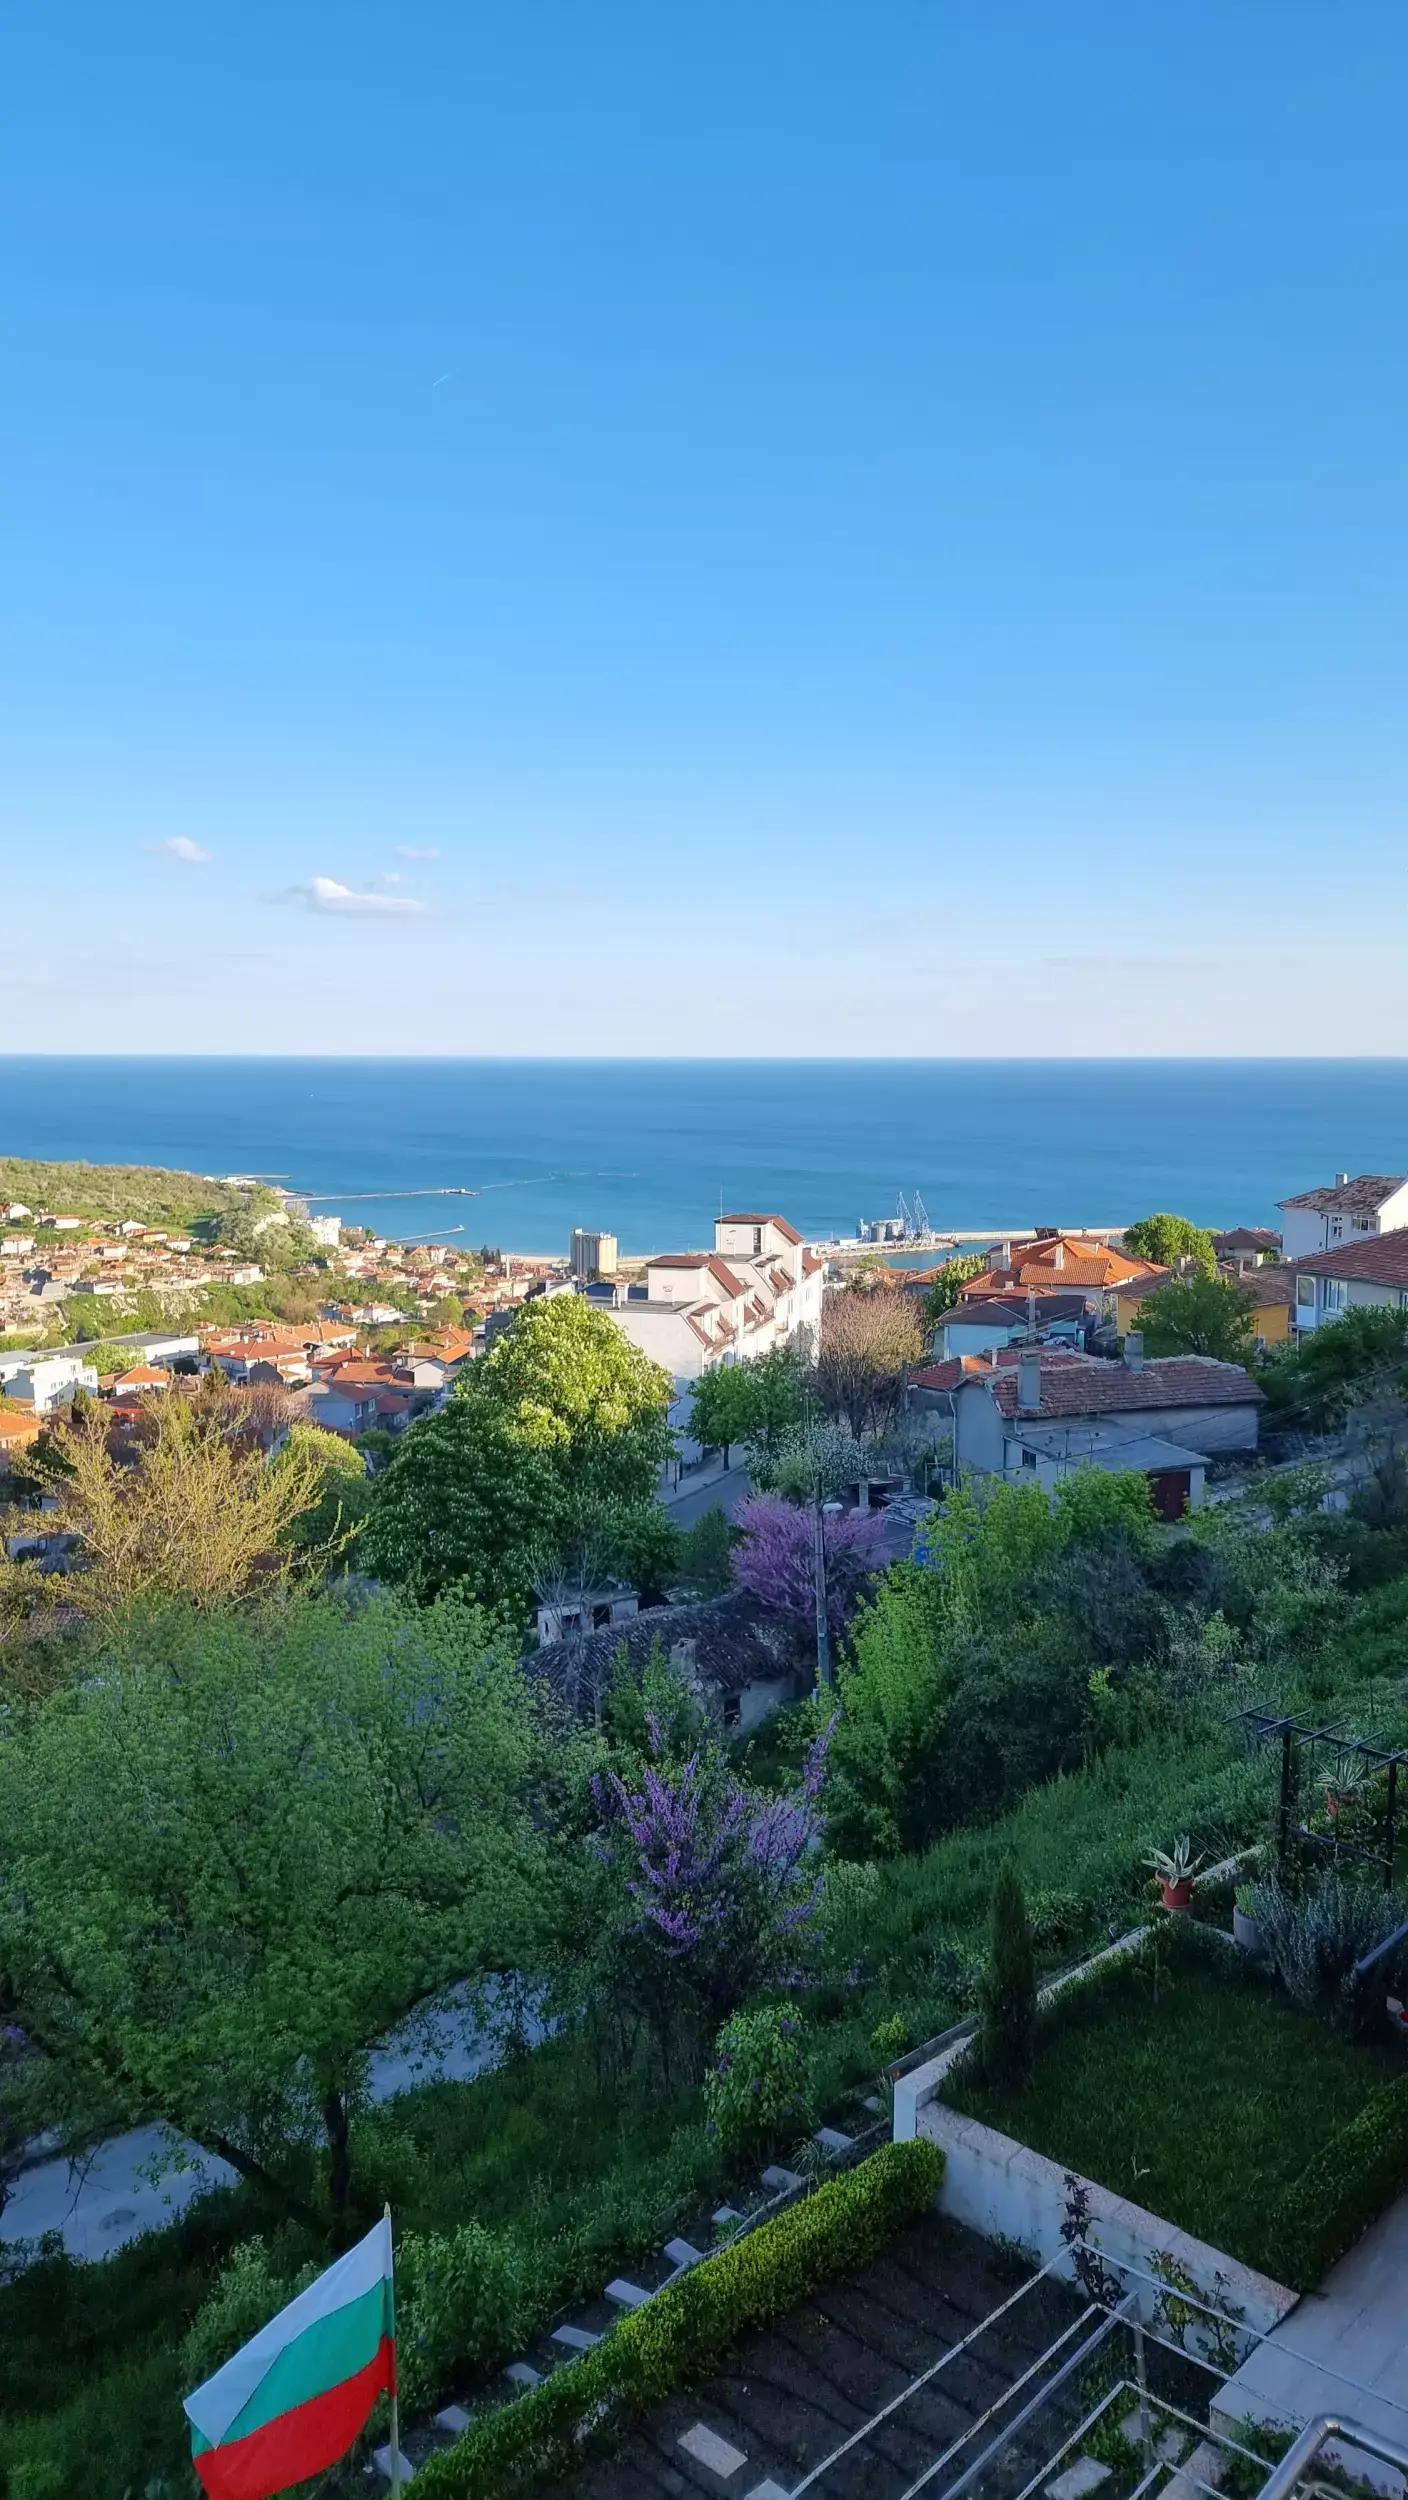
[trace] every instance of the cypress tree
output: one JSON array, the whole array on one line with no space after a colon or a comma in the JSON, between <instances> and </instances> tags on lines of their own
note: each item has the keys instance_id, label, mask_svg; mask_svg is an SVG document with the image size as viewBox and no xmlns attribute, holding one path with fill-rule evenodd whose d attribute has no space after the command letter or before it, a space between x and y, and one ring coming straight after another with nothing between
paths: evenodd
<instances>
[{"instance_id":1,"label":"cypress tree","mask_svg":"<svg viewBox=\"0 0 1408 2500\"><path fill-rule=\"evenodd\" d=\"M1014 1864L1007 1860L999 1870L991 1902L988 1959L980 1988L978 2050L982 2070L989 2083L1005 2086L1019 2085L1026 2075L1030 2061L1037 1992L1033 1949L1021 1878Z\"/></svg>"}]
</instances>

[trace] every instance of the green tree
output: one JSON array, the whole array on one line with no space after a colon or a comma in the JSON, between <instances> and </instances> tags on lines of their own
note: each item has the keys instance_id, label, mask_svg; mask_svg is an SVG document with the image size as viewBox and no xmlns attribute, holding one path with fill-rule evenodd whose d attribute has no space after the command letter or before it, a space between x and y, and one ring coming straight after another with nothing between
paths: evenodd
<instances>
[{"instance_id":1,"label":"green tree","mask_svg":"<svg viewBox=\"0 0 1408 2500\"><path fill-rule=\"evenodd\" d=\"M310 1423L295 1423L271 1466L276 1470L310 1457L317 1469L309 1501L284 1532L283 1542L304 1553L314 1550L329 1554L343 1569L349 1566L355 1539L372 1501L372 1483L362 1451L336 1434Z\"/></svg>"},{"instance_id":2,"label":"green tree","mask_svg":"<svg viewBox=\"0 0 1408 2500\"><path fill-rule=\"evenodd\" d=\"M978 2056L985 2078L991 2083L1009 2086L1021 2083L1029 2069L1036 2010L1036 1983L1034 1955L1022 1882L1015 1864L1008 1859L999 1870L992 1897L988 1956L979 1992Z\"/></svg>"},{"instance_id":3,"label":"green tree","mask_svg":"<svg viewBox=\"0 0 1408 2500\"><path fill-rule=\"evenodd\" d=\"M715 1505L704 1512L681 1536L677 1575L683 1585L700 1598L707 1599L725 1593L733 1584L731 1556L738 1534L722 1507Z\"/></svg>"},{"instance_id":4,"label":"green tree","mask_svg":"<svg viewBox=\"0 0 1408 2500\"><path fill-rule=\"evenodd\" d=\"M958 1303L963 1285L985 1272L989 1263L987 1253L976 1253L955 1257L946 1262L925 1292L922 1308L923 1327L927 1336L932 1334L944 1318Z\"/></svg>"},{"instance_id":5,"label":"green tree","mask_svg":"<svg viewBox=\"0 0 1408 2500\"><path fill-rule=\"evenodd\" d=\"M809 1379L808 1366L795 1346L784 1343L757 1360L717 1367L702 1375L695 1385L689 1431L702 1447L722 1450L726 1465L733 1446L744 1443L765 1457L783 1446L799 1432L805 1418Z\"/></svg>"},{"instance_id":6,"label":"green tree","mask_svg":"<svg viewBox=\"0 0 1408 2500\"><path fill-rule=\"evenodd\" d=\"M1213 1276L1175 1277L1143 1301L1139 1314L1146 1352L1152 1355L1196 1354L1231 1363L1244 1363L1253 1352L1255 1332L1254 1303L1243 1288Z\"/></svg>"},{"instance_id":7,"label":"green tree","mask_svg":"<svg viewBox=\"0 0 1408 2500\"><path fill-rule=\"evenodd\" d=\"M704 1450L719 1450L727 1467L733 1446L750 1439L759 1413L759 1401L751 1378L752 1364L727 1364L715 1366L701 1375L694 1385L688 1428L689 1434Z\"/></svg>"},{"instance_id":8,"label":"green tree","mask_svg":"<svg viewBox=\"0 0 1408 2500\"><path fill-rule=\"evenodd\" d=\"M607 1315L581 1297L562 1295L527 1305L490 1353L463 1371L446 1406L411 1427L400 1448L377 1478L361 1549L366 1567L422 1601L454 1588L522 1624L532 1612L534 1581L546 1554L559 1551L585 1520L651 1505L672 1442L666 1412L673 1392L670 1377L627 1340Z\"/></svg>"},{"instance_id":9,"label":"green tree","mask_svg":"<svg viewBox=\"0 0 1408 2500\"><path fill-rule=\"evenodd\" d=\"M311 2160L334 2212L353 2202L352 2123L367 2098L372 2045L450 1986L504 1966L531 1967L548 1917L553 1876L542 1707L474 1611L449 1604L411 1616L386 1600L351 1613L326 1599L291 1597L258 1613L211 1618L174 1606L130 1620L110 1638L99 1673L7 1727L0 1767L6 1882L0 1889L0 1964L13 1992L13 2018L43 2058L50 2124L98 2131L160 2121L221 2157L290 2212L306 2209Z\"/></svg>"},{"instance_id":10,"label":"green tree","mask_svg":"<svg viewBox=\"0 0 1408 2500\"><path fill-rule=\"evenodd\" d=\"M1353 1411L1380 1405L1392 1411L1408 1400L1408 1312L1376 1307L1349 1308L1331 1322L1321 1324L1265 1370L1270 1413L1290 1423L1316 1431L1338 1428Z\"/></svg>"},{"instance_id":11,"label":"green tree","mask_svg":"<svg viewBox=\"0 0 1408 2500\"><path fill-rule=\"evenodd\" d=\"M1123 1240L1127 1252L1153 1264L1173 1269L1190 1261L1200 1274L1210 1278L1216 1274L1216 1257L1211 1234L1182 1216L1166 1213L1155 1213L1124 1229Z\"/></svg>"}]
</instances>

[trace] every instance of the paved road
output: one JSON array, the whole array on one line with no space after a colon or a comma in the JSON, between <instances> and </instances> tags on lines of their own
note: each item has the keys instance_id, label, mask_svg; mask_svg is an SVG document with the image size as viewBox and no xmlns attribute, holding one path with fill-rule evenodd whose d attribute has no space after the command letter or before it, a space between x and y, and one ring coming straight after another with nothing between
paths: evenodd
<instances>
[{"instance_id":1,"label":"paved road","mask_svg":"<svg viewBox=\"0 0 1408 2500\"><path fill-rule=\"evenodd\" d=\"M707 1479L680 1492L667 1503L670 1517L681 1528L689 1527L710 1509L723 1506L732 1518L751 1490L746 1467L735 1464L727 1470L712 1472Z\"/></svg>"}]
</instances>

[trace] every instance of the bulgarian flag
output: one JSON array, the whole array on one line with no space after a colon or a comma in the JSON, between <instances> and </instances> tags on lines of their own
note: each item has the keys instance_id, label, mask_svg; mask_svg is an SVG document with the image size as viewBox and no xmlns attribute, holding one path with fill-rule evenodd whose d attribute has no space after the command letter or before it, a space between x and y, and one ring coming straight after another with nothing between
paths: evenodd
<instances>
[{"instance_id":1,"label":"bulgarian flag","mask_svg":"<svg viewBox=\"0 0 1408 2500\"><path fill-rule=\"evenodd\" d=\"M337 2462L359 2435L380 2395L395 2394L395 2336L391 2224L388 2214L183 2403L191 2425L195 2470L211 2500L266 2500Z\"/></svg>"}]
</instances>

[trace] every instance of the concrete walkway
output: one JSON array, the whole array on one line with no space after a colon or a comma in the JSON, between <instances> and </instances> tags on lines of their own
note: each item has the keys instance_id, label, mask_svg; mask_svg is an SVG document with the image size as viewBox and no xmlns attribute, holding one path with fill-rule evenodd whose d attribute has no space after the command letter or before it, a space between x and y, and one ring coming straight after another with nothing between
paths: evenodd
<instances>
[{"instance_id":1,"label":"concrete walkway","mask_svg":"<svg viewBox=\"0 0 1408 2500\"><path fill-rule=\"evenodd\" d=\"M1307 2295L1230 2379L1218 2400L1217 2412L1246 2421L1302 2425L1323 2414L1353 2417L1408 2450L1408 2196L1395 2203L1331 2271L1319 2292ZM1393 2488L1391 2478L1377 2470L1372 2478L1384 2488Z\"/></svg>"}]
</instances>

